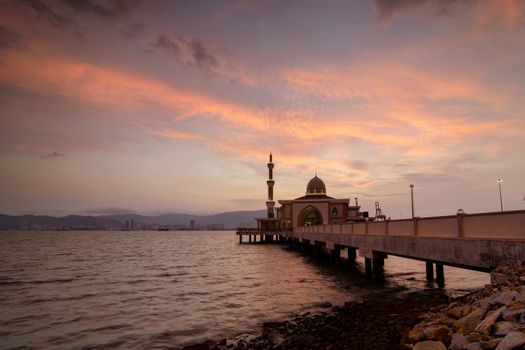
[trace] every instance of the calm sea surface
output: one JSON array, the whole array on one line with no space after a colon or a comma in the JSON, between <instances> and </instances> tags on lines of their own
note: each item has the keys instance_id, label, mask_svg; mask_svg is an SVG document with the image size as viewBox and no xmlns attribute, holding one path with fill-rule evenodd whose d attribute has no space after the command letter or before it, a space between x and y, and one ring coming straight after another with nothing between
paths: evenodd
<instances>
[{"instance_id":1,"label":"calm sea surface","mask_svg":"<svg viewBox=\"0 0 525 350\"><path fill-rule=\"evenodd\" d=\"M51 349L110 348L135 349L177 347L209 339L218 339L244 333L257 332L263 321L285 319L304 311L321 311L325 301L335 304L372 297L388 297L395 293L426 288L424 263L392 257L385 260L386 284L369 283L362 277L363 261L359 260L358 270L352 270L348 267L334 267L275 245L251 244L240 245L233 232L70 232L0 232L0 349L29 348ZM457 295L490 282L488 274L445 267L446 293Z\"/></svg>"}]
</instances>

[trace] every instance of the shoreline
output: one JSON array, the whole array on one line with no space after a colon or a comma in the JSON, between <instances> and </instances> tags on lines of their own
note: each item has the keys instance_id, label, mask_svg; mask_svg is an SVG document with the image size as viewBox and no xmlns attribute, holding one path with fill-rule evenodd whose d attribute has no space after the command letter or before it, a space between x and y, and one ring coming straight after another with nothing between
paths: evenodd
<instances>
[{"instance_id":1,"label":"shoreline","mask_svg":"<svg viewBox=\"0 0 525 350\"><path fill-rule=\"evenodd\" d=\"M314 314L308 312L285 321L263 323L261 335L250 337L240 336L233 339L223 339L218 342L209 341L182 348L188 350L300 349L420 350L504 350L525 349L525 261L519 261L514 263L496 268L491 273L491 282L482 288L462 296L453 298L447 295L444 290L430 289L368 300L347 302L343 305L332 307L330 311Z\"/></svg>"},{"instance_id":2,"label":"shoreline","mask_svg":"<svg viewBox=\"0 0 525 350\"><path fill-rule=\"evenodd\" d=\"M436 289L430 289L421 291L415 291L396 296L390 296L384 299L376 298L359 301L350 301L340 306L334 306L328 311L317 313L306 312L287 320L274 322L264 322L258 334L242 334L229 339L225 338L218 341L210 340L195 344L182 347L183 350L206 350L281 349L390 349L407 349L402 343L407 343L409 331L420 321L423 313L435 311L446 306L454 300L442 290Z\"/></svg>"}]
</instances>

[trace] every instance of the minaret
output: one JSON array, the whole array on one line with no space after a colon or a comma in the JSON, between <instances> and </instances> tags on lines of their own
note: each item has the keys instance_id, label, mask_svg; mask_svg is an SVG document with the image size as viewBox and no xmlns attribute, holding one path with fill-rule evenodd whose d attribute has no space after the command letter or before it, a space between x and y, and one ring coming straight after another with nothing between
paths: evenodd
<instances>
[{"instance_id":1,"label":"minaret","mask_svg":"<svg viewBox=\"0 0 525 350\"><path fill-rule=\"evenodd\" d=\"M273 200L273 187L275 182L273 179L273 172L274 164L272 161L272 155L270 152L269 159L269 163L267 164L269 172L269 179L267 180L268 192L268 200L266 201L267 209L267 217L270 218L274 218L274 209L275 203Z\"/></svg>"}]
</instances>

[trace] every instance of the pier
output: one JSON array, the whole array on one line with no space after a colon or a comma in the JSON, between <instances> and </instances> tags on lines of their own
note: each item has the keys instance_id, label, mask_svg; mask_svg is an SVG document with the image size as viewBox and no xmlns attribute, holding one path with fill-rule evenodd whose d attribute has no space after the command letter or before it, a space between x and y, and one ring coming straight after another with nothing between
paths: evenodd
<instances>
[{"instance_id":1,"label":"pier","mask_svg":"<svg viewBox=\"0 0 525 350\"><path fill-rule=\"evenodd\" d=\"M257 228L237 230L239 243L243 244L243 237L248 237L248 242L280 242L287 241L291 246L300 247L307 252L328 251L334 263L340 261L342 250L347 250L348 260L355 260L358 255L364 258L366 275L372 278L382 278L384 262L390 255L423 261L426 263L426 279L444 285L445 280L444 265L488 272L498 266L525 259L525 210L507 211L495 212L468 214L459 209L456 215L428 217L414 217L413 207L411 219L391 220L384 215L376 201L376 217L369 217L369 212L362 212L356 197L353 206L348 198L335 199L327 195L326 186L316 174L307 184L305 195L292 200L279 200L280 207L274 209L273 189L275 182L273 178L274 162L270 153L268 167L268 185L267 218L257 218Z\"/></svg>"},{"instance_id":2,"label":"pier","mask_svg":"<svg viewBox=\"0 0 525 350\"><path fill-rule=\"evenodd\" d=\"M294 227L291 231L268 231L256 230L251 233L244 231L237 231L241 242L244 235L260 236L260 240L277 241L286 241L292 244L327 250L335 261L339 260L341 250L348 249L349 260L358 256L364 257L366 274L371 277L381 276L385 259L392 255L426 262L426 279L444 286L445 278L443 266L447 265L480 271L488 272L497 266L525 258L525 210L514 211L472 214L457 213L457 215L381 221L368 221L356 223Z\"/></svg>"}]
</instances>

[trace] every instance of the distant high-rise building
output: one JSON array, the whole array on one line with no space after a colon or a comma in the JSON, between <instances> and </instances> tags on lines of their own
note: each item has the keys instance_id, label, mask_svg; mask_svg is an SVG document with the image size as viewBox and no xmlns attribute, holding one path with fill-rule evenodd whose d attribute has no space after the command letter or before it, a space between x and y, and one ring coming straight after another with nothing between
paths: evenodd
<instances>
[{"instance_id":1,"label":"distant high-rise building","mask_svg":"<svg viewBox=\"0 0 525 350\"><path fill-rule=\"evenodd\" d=\"M191 219L193 220L190 220L190 228L193 229L195 228L195 220Z\"/></svg>"},{"instance_id":2,"label":"distant high-rise building","mask_svg":"<svg viewBox=\"0 0 525 350\"><path fill-rule=\"evenodd\" d=\"M130 225L130 229L132 229L133 230L135 226L134 220L132 218Z\"/></svg>"}]
</instances>

